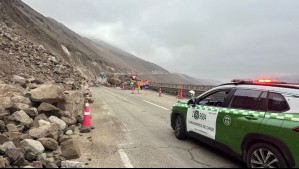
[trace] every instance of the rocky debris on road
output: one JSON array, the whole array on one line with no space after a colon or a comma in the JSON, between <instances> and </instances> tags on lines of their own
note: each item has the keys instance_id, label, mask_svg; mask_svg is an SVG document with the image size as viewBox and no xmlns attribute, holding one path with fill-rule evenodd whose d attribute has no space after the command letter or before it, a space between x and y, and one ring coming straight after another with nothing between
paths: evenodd
<instances>
[{"instance_id":1,"label":"rocky debris on road","mask_svg":"<svg viewBox=\"0 0 299 169\"><path fill-rule=\"evenodd\" d=\"M83 163L71 161L64 161L61 163L61 167L64 168L85 168L85 165L84 167Z\"/></svg>"},{"instance_id":2,"label":"rocky debris on road","mask_svg":"<svg viewBox=\"0 0 299 169\"><path fill-rule=\"evenodd\" d=\"M76 127L81 126L77 122L77 117L83 115L83 111L84 100L82 91L66 91L63 85L51 83L42 84L32 83L32 80L16 76L13 78L14 84L10 84L0 83L0 159L0 168L11 168L20 167L25 168L42 167L46 168L69 167L84 167L82 163L76 162L65 161L79 158L81 155L80 150L76 142L69 136L73 135ZM29 83L36 87L32 88L28 88Z\"/></svg>"},{"instance_id":3,"label":"rocky debris on road","mask_svg":"<svg viewBox=\"0 0 299 169\"><path fill-rule=\"evenodd\" d=\"M80 133L87 133L91 132L91 128L89 127L81 127L80 129Z\"/></svg>"},{"instance_id":4,"label":"rocky debris on road","mask_svg":"<svg viewBox=\"0 0 299 169\"><path fill-rule=\"evenodd\" d=\"M116 85L118 86L122 84L127 83L129 82L131 77L128 75L127 75L112 74L110 75L109 76L107 80L108 83L112 85Z\"/></svg>"}]
</instances>

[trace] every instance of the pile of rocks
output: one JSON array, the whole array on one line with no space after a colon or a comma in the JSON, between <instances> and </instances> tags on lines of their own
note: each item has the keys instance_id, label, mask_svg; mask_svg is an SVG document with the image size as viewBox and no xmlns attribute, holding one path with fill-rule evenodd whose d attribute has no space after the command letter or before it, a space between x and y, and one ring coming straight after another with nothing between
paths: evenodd
<instances>
[{"instance_id":1,"label":"pile of rocks","mask_svg":"<svg viewBox=\"0 0 299 169\"><path fill-rule=\"evenodd\" d=\"M0 79L7 83L10 83L13 75L19 75L28 79L32 77L37 77L35 80L41 83L46 81L53 80L57 83L63 84L68 90L73 89L79 89L81 80L85 78L81 71L67 63L65 60L47 50L44 46L34 43L28 39L22 36L17 33L17 26L7 19L0 23L0 54L1 58L0 63Z\"/></svg>"},{"instance_id":2,"label":"pile of rocks","mask_svg":"<svg viewBox=\"0 0 299 169\"><path fill-rule=\"evenodd\" d=\"M64 86L48 82L44 84L31 83L36 80L24 79L20 77L14 77L15 84L6 84L0 81L0 155L0 168L23 167L47 167L51 168L72 166L85 167L80 163L65 160L75 159L80 157L80 150L76 142L72 139L71 135L75 134L75 129L79 124L76 118L82 115L84 100L80 91L65 91Z\"/></svg>"},{"instance_id":3,"label":"pile of rocks","mask_svg":"<svg viewBox=\"0 0 299 169\"><path fill-rule=\"evenodd\" d=\"M126 74L111 74L110 76L109 74L109 78L108 76L107 82L112 85L116 85L118 86L122 84L125 84L130 82L130 75Z\"/></svg>"}]
</instances>

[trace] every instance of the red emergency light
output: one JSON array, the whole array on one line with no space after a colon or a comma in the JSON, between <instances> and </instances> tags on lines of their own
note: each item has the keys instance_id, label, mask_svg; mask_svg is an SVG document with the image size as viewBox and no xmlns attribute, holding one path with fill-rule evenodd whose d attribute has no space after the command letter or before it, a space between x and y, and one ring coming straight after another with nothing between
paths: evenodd
<instances>
[{"instance_id":1,"label":"red emergency light","mask_svg":"<svg viewBox=\"0 0 299 169\"><path fill-rule=\"evenodd\" d=\"M261 83L270 83L274 81L267 79L266 79L259 79L258 82Z\"/></svg>"},{"instance_id":2,"label":"red emergency light","mask_svg":"<svg viewBox=\"0 0 299 169\"><path fill-rule=\"evenodd\" d=\"M274 80L266 79L260 79L254 82L259 83L272 83L275 84L273 83L278 84L286 84L286 82Z\"/></svg>"}]
</instances>

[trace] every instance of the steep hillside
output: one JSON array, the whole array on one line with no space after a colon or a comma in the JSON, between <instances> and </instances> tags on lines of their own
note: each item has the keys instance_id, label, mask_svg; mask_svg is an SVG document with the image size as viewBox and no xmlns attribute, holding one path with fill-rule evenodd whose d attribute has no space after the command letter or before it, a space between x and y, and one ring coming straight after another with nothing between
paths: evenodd
<instances>
[{"instance_id":1,"label":"steep hillside","mask_svg":"<svg viewBox=\"0 0 299 169\"><path fill-rule=\"evenodd\" d=\"M167 73L166 70L154 64L142 60L134 56L129 56L118 52L106 46L102 46L82 37L69 29L62 24L50 18L47 18L35 11L21 1L17 0L0 0L0 9L1 7L0 17L3 22L1 25L8 28L21 39L25 39L32 44L37 46L42 45L49 55L53 56L71 66L83 76L83 77L88 79L96 77L101 72L124 72L128 73L137 72L144 72L148 73L155 72L160 72ZM6 57L3 55L8 55L9 51L1 51L1 59ZM9 71L7 70L4 72L13 74L14 71L12 67Z\"/></svg>"},{"instance_id":2,"label":"steep hillside","mask_svg":"<svg viewBox=\"0 0 299 169\"><path fill-rule=\"evenodd\" d=\"M21 75L24 77L37 77L42 80L54 80L60 82L67 78L72 78L79 82L82 79L93 79L99 76L101 72L109 73L134 74L142 75L142 79L148 79L155 82L170 83L195 84L212 84L208 81L193 78L187 75L173 74L158 65L143 60L116 47L110 45L100 40L90 39L82 37L69 29L60 23L51 18L47 18L37 12L20 0L0 0L0 22L1 44L0 51L0 78L8 82L12 75Z\"/></svg>"},{"instance_id":3,"label":"steep hillside","mask_svg":"<svg viewBox=\"0 0 299 169\"><path fill-rule=\"evenodd\" d=\"M169 74L169 72L163 68L153 63L143 60L116 47L110 45L104 42L99 40L93 39L92 40L86 39L86 40L99 50L98 54L102 55L107 62L116 64L116 66L123 68L121 69L129 70L125 72L128 73L147 73L151 74L160 73L164 73Z\"/></svg>"}]
</instances>

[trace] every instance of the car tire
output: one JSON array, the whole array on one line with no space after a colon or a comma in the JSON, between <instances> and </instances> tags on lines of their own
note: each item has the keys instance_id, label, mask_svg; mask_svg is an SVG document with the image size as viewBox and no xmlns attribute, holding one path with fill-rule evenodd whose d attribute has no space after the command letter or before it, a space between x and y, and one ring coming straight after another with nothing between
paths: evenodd
<instances>
[{"instance_id":1,"label":"car tire","mask_svg":"<svg viewBox=\"0 0 299 169\"><path fill-rule=\"evenodd\" d=\"M255 168L259 167L264 168L269 168L273 167L278 168L288 168L288 166L284 157L280 151L276 148L271 145L263 143L259 143L250 147L250 148L247 154L247 158L246 160L248 169L249 168Z\"/></svg>"},{"instance_id":2,"label":"car tire","mask_svg":"<svg viewBox=\"0 0 299 169\"><path fill-rule=\"evenodd\" d=\"M186 137L186 131L185 124L182 117L178 115L176 118L175 122L175 126L174 129L176 138L182 140L182 139L186 139L187 135Z\"/></svg>"}]
</instances>

